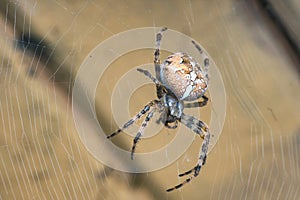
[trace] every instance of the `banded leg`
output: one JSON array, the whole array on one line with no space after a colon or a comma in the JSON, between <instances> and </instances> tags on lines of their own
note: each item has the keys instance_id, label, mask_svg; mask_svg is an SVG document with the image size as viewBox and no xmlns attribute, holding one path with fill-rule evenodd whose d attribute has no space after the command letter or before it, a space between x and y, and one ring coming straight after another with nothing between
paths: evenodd
<instances>
[{"instance_id":1,"label":"banded leg","mask_svg":"<svg viewBox=\"0 0 300 200\"><path fill-rule=\"evenodd\" d=\"M133 144L131 152L131 158L133 161L133 157L136 147L136 145L140 139L140 138L143 134L145 128L150 120L153 116L153 114L155 110L156 109L152 109L148 114L142 124L140 128L133 141Z\"/></svg>"},{"instance_id":2,"label":"banded leg","mask_svg":"<svg viewBox=\"0 0 300 200\"><path fill-rule=\"evenodd\" d=\"M107 139L109 139L115 136L131 125L142 116L148 112L152 106L153 106L159 102L156 100L152 100L154 101L149 102L139 113L123 125L122 128L119 129L111 134L107 136Z\"/></svg>"},{"instance_id":3,"label":"banded leg","mask_svg":"<svg viewBox=\"0 0 300 200\"><path fill-rule=\"evenodd\" d=\"M199 157L197 165L192 169L178 175L181 177L190 174L194 172L193 176L190 177L181 183L171 188L167 189L167 193L175 189L177 189L181 187L192 180L194 178L199 175L202 166L205 164L207 155L208 148L210 137L209 129L205 123L191 116L190 116L183 114L181 120L181 122L189 128L193 130L195 133L200 135L200 136L203 140Z\"/></svg>"},{"instance_id":4,"label":"banded leg","mask_svg":"<svg viewBox=\"0 0 300 200\"><path fill-rule=\"evenodd\" d=\"M204 101L199 101L192 103L185 103L184 106L186 108L202 107L206 106L209 99L204 95L202 96L203 100Z\"/></svg>"},{"instance_id":5,"label":"banded leg","mask_svg":"<svg viewBox=\"0 0 300 200\"><path fill-rule=\"evenodd\" d=\"M144 69L139 68L136 70L142 73L150 79L157 85L162 85L159 80L152 76L152 75L148 70L144 70Z\"/></svg>"},{"instance_id":6,"label":"banded leg","mask_svg":"<svg viewBox=\"0 0 300 200\"><path fill-rule=\"evenodd\" d=\"M165 27L161 29L156 35L156 49L154 55L154 64L158 64L159 66L160 62L159 58L160 52L160 48L162 36L162 33L168 29Z\"/></svg>"},{"instance_id":7,"label":"banded leg","mask_svg":"<svg viewBox=\"0 0 300 200\"><path fill-rule=\"evenodd\" d=\"M206 54L196 42L192 40L192 42L201 55L203 60L204 70L204 75L207 82L207 84L209 80L208 73L209 63L209 59L207 55Z\"/></svg>"},{"instance_id":8,"label":"banded leg","mask_svg":"<svg viewBox=\"0 0 300 200\"><path fill-rule=\"evenodd\" d=\"M202 121L197 119L192 116L190 116L183 114L182 116L181 123L182 123L192 130L202 138L203 140L199 157L198 164L196 167L188 171L178 175L181 176L187 175L194 171L196 175L197 171L197 169L199 174L202 165L204 165L206 161L207 153L208 148L210 139L210 133L207 125ZM200 165L200 168L198 169L197 168L198 165Z\"/></svg>"},{"instance_id":9,"label":"banded leg","mask_svg":"<svg viewBox=\"0 0 300 200\"><path fill-rule=\"evenodd\" d=\"M160 82L159 80L152 76L152 75L149 71L142 69L139 68L136 70L142 73L153 81L156 85L157 93L157 97L160 99L163 95L164 94L167 92L165 88Z\"/></svg>"},{"instance_id":10,"label":"banded leg","mask_svg":"<svg viewBox=\"0 0 300 200\"><path fill-rule=\"evenodd\" d=\"M154 55L154 60L155 70L156 76L159 81L161 81L160 74L160 58L159 60L160 52L160 48L162 37L162 33L167 30L166 26L165 28L162 28L156 35L156 49ZM157 97L160 99L162 97L163 93L164 86L163 88L162 85L156 85L157 91Z\"/></svg>"}]
</instances>

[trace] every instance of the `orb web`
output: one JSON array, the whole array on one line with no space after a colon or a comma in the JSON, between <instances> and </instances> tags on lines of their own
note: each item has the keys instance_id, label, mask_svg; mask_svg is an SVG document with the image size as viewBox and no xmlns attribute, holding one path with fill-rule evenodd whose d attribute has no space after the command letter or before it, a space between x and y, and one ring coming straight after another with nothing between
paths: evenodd
<instances>
[{"instance_id":1,"label":"orb web","mask_svg":"<svg viewBox=\"0 0 300 200\"><path fill-rule=\"evenodd\" d=\"M153 199L236 199L298 199L300 180L299 158L300 128L300 109L299 78L293 67L294 64L275 34L268 28L267 23L248 3L231 1L189 1L177 3L142 1L134 3L119 1L66 1L62 0L50 1L20 1L4 0L0 6L0 130L0 199L130 199L134 198ZM116 34L133 28L150 26L158 27L166 26L195 38L209 53L218 66L226 88L227 108L225 125L218 142L209 155L206 163L197 178L179 190L167 194L164 190L184 180L176 175L193 167L197 160L201 139L196 138L189 149L171 165L157 171L141 174L133 174L116 171L102 164L89 153L78 136L72 115L72 103L76 112L80 113L82 124L96 119L86 117L86 107L80 107L80 102L72 102L72 87L80 65L91 50L104 40ZM97 90L96 101L86 106L95 106L97 111L97 119L108 135L118 127L112 117L110 106L113 87L126 72L139 65L153 62L153 48L130 53L122 56L112 64L99 84ZM155 146L149 137L143 140L137 147L141 152L161 147L172 139L174 132L168 130L155 139L161 141ZM142 97L137 97L137 104L132 106L132 115L154 96L148 91L142 90ZM131 146L131 137L126 135L114 142L126 150ZM208 106L200 109L200 118L207 122L211 114L216 112ZM180 46L190 45L179 40L173 42ZM86 98L85 88L87 84L82 89L82 98ZM90 132L95 131L94 126L83 131ZM169 52L162 52L161 58L165 58ZM129 79L124 87L131 88Z\"/></svg>"}]
</instances>

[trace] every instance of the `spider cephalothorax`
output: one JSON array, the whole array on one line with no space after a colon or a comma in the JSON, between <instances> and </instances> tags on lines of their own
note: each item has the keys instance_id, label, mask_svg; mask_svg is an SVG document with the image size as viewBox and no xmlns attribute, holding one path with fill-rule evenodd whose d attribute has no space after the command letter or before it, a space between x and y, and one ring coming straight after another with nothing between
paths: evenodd
<instances>
[{"instance_id":1,"label":"spider cephalothorax","mask_svg":"<svg viewBox=\"0 0 300 200\"><path fill-rule=\"evenodd\" d=\"M126 123L119 129L106 138L111 138L115 136L131 125L137 120L147 113L147 114L138 132L133 140L133 144L131 152L131 158L132 160L135 151L136 145L142 136L145 128L155 112L160 114L159 122L163 123L168 128L176 129L179 121L201 137L203 140L197 165L193 169L178 175L182 176L194 173L193 175L180 184L167 190L168 192L181 187L199 174L201 168L205 163L209 144L210 136L208 126L203 122L195 118L195 117L184 114L184 107L201 107L207 105L208 98L204 95L208 86L208 74L209 60L206 54L202 50L199 45L192 41L202 57L203 63L203 70L199 63L186 53L176 53L169 56L160 64L159 56L160 54L160 44L163 30L164 32L168 28L163 28L156 36L157 47L154 56L154 61L157 78L153 77L147 70L139 69L138 70L153 81L156 85L158 99L150 101L138 114ZM202 98L204 100L194 103L184 103L187 101L192 101Z\"/></svg>"}]
</instances>

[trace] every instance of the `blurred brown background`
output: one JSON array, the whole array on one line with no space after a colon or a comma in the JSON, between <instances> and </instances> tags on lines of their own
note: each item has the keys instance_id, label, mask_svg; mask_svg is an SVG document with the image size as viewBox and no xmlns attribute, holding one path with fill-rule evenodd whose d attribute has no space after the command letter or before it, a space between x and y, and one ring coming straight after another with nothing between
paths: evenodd
<instances>
[{"instance_id":1,"label":"blurred brown background","mask_svg":"<svg viewBox=\"0 0 300 200\"><path fill-rule=\"evenodd\" d=\"M119 0L103 1L58 0L54 1L15 1L3 0L0 5L0 137L0 199L253 199L300 199L300 135L299 22L300 4L297 0L247 1L230 0L198 1L123 1ZM117 33L134 28L151 26L168 27L183 33L199 41L212 57L221 73L226 88L227 102L227 113L223 132L217 144L209 156L206 164L197 178L181 189L167 194L165 189L184 180L177 177L177 173L190 169L196 161L200 145L199 139L174 164L158 171L144 174L130 174L116 171L104 166L87 151L77 133L72 117L72 87L78 68L90 51L101 42ZM131 53L114 62L98 86L96 101L99 122L108 134L117 128L112 118L110 104L110 92L117 81L128 69L153 60L153 49ZM134 94L135 104L130 105L132 115L139 111L146 102L155 97L154 87L147 87ZM131 146L131 138L125 141L119 140L119 145L127 149ZM143 140L139 147L143 152L143 147L154 145L153 141ZM203 108L202 119L206 121L205 113L209 113L208 108ZM85 112L84 108L76 107L84 118ZM167 132L163 137L171 137L172 132ZM88 118L82 123L88 123Z\"/></svg>"}]
</instances>

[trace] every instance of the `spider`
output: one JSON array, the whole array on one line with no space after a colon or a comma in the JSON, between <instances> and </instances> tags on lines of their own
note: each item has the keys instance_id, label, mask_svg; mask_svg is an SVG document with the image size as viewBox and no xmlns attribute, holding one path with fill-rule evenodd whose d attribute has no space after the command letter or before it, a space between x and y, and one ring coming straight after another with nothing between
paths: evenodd
<instances>
[{"instance_id":1,"label":"spider","mask_svg":"<svg viewBox=\"0 0 300 200\"><path fill-rule=\"evenodd\" d=\"M153 116L155 112L161 113L157 123L163 123L166 128L174 129L178 126L178 122L180 122L197 134L203 139L198 161L195 167L183 173L179 174L180 177L194 173L191 176L181 183L173 187L166 190L168 192L180 188L184 185L189 182L199 174L201 167L205 164L210 138L209 128L204 122L186 114L183 111L185 107L201 107L207 105L208 99L205 95L208 85L209 78L208 77L209 59L198 44L194 41L191 42L199 52L203 59L203 69L192 57L185 53L178 52L171 55L164 60L161 65L160 60L160 46L163 32L167 30L167 28L162 28L156 35L156 49L154 55L154 64L156 72L156 79L149 71L142 69L136 69L152 80L156 85L157 99L151 101L137 114L120 128L108 136L106 137L109 139L115 136L131 125L137 120L146 114L147 114L134 139L131 151L131 159L132 159L138 142L139 142L148 123ZM193 101L196 100L200 100L192 103L188 103L185 101ZM200 98L204 99L201 102Z\"/></svg>"}]
</instances>

